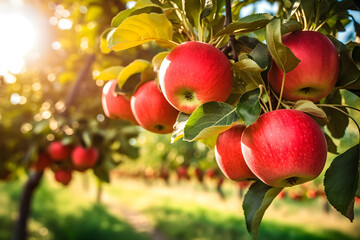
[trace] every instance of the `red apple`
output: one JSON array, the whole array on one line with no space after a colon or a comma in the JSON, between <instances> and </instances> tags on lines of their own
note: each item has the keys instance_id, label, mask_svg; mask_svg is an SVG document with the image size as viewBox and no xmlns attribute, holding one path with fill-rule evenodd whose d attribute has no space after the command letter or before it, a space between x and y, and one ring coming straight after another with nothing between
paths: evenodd
<instances>
[{"instance_id":1,"label":"red apple","mask_svg":"<svg viewBox=\"0 0 360 240\"><path fill-rule=\"evenodd\" d=\"M49 155L52 159L58 161L56 160L62 161L67 159L70 157L71 151L72 149L70 145L65 145L60 141L55 141L51 143L50 144L48 147L48 153Z\"/></svg>"},{"instance_id":2,"label":"red apple","mask_svg":"<svg viewBox=\"0 0 360 240\"><path fill-rule=\"evenodd\" d=\"M83 170L93 167L96 163L98 161L99 153L97 149L93 147L91 148L84 148L80 145L76 147L75 147L71 154L72 160L72 162L76 169Z\"/></svg>"},{"instance_id":3,"label":"red apple","mask_svg":"<svg viewBox=\"0 0 360 240\"><path fill-rule=\"evenodd\" d=\"M179 113L176 109L169 104L162 93L159 89L155 81L149 81L142 85L134 94L131 99L131 108L136 120L140 126L149 131L156 133L164 134L169 133L173 131L173 125L175 124L177 117Z\"/></svg>"},{"instance_id":4,"label":"red apple","mask_svg":"<svg viewBox=\"0 0 360 240\"><path fill-rule=\"evenodd\" d=\"M235 181L241 181L251 179L256 179L256 176L254 175L246 164L242 153L241 144L241 138L242 134L245 129L245 124L238 124L220 134L219 135L215 147L215 157L218 165L223 174L228 178Z\"/></svg>"},{"instance_id":5,"label":"red apple","mask_svg":"<svg viewBox=\"0 0 360 240\"><path fill-rule=\"evenodd\" d=\"M41 152L38 154L38 158L36 162L31 165L31 168L37 171L43 171L48 167L50 166L51 160L49 156L46 152Z\"/></svg>"},{"instance_id":6,"label":"red apple","mask_svg":"<svg viewBox=\"0 0 360 240\"><path fill-rule=\"evenodd\" d=\"M283 44L290 48L296 57L301 61L295 69L286 74L286 76L283 93L284 99L294 101L302 99L310 100L316 102L325 97L331 92L334 87L338 77L339 67L338 53L332 42L324 35L318 32L310 31L300 31L284 35L282 39ZM275 92L280 93L282 82L283 73L274 61L273 62L268 74L268 79Z\"/></svg>"},{"instance_id":7,"label":"red apple","mask_svg":"<svg viewBox=\"0 0 360 240\"><path fill-rule=\"evenodd\" d=\"M115 89L117 84L117 80L109 80L105 85L103 89L102 96L102 104L103 110L105 114L108 118L115 119L119 119L126 120L131 122L136 123L136 121L131 110L130 102L131 101L124 96L119 94L115 94Z\"/></svg>"},{"instance_id":8,"label":"red apple","mask_svg":"<svg viewBox=\"0 0 360 240\"><path fill-rule=\"evenodd\" d=\"M317 193L315 189L309 189L306 193L307 198L312 199L314 199L317 195Z\"/></svg>"},{"instance_id":9,"label":"red apple","mask_svg":"<svg viewBox=\"0 0 360 240\"><path fill-rule=\"evenodd\" d=\"M241 141L241 145L245 161L252 172L261 180L268 185L276 187L282 187L291 186L309 181L316 178L320 174L324 167L327 155L327 144L324 134L319 126L312 118L303 112L291 109L282 109L266 113L260 116L257 121L244 130Z\"/></svg>"},{"instance_id":10,"label":"red apple","mask_svg":"<svg viewBox=\"0 0 360 240\"><path fill-rule=\"evenodd\" d=\"M218 49L210 44L194 41L190 41L179 45L173 49L163 61L160 68L159 77L160 86L167 100L178 110L185 113L190 114L201 104L212 101L219 101L224 102L230 94L233 83L233 78L232 67L226 56Z\"/></svg>"},{"instance_id":11,"label":"red apple","mask_svg":"<svg viewBox=\"0 0 360 240\"><path fill-rule=\"evenodd\" d=\"M54 172L55 178L56 181L61 183L66 186L67 185L69 184L72 178L72 172L68 170L58 170Z\"/></svg>"}]
</instances>

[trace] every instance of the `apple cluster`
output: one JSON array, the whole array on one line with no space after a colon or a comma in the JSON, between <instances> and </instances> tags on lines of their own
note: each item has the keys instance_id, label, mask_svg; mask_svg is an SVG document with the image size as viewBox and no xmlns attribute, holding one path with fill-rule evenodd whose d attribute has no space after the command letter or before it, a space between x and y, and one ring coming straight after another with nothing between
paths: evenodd
<instances>
[{"instance_id":1,"label":"apple cluster","mask_svg":"<svg viewBox=\"0 0 360 240\"><path fill-rule=\"evenodd\" d=\"M112 79L104 86L102 96L102 104L105 115L110 118L115 119L121 119L136 123L145 129L152 132L162 134L171 133L179 112L190 114L199 106L206 102L215 101L219 101L224 102L230 94L233 84L233 74L230 62L224 54L217 48L209 44L201 42L191 41L180 44L176 47L166 56L161 65L159 73L159 87L155 80L147 82L140 86L129 100L124 96L115 92L117 81Z\"/></svg>"},{"instance_id":2,"label":"apple cluster","mask_svg":"<svg viewBox=\"0 0 360 240\"><path fill-rule=\"evenodd\" d=\"M250 179L258 179L271 186L278 187L286 187L307 182L319 176L323 169L327 158L327 144L323 131L313 118L301 111L290 109L280 109L262 114L255 123L246 128L244 124L238 124L219 135L215 149L217 163L224 175L233 180L238 181ZM284 45L288 47L300 61L296 68L286 74L283 80L284 74L274 60L268 73L268 81L276 93L283 92L283 98L290 101L305 100L316 102L329 95L336 83L338 77L339 67L338 53L335 47L329 39L321 33L312 31L300 31L284 35L282 39Z\"/></svg>"},{"instance_id":3,"label":"apple cluster","mask_svg":"<svg viewBox=\"0 0 360 240\"><path fill-rule=\"evenodd\" d=\"M323 169L326 161L327 153L327 143L323 132L319 125L308 115L301 111L290 109L278 109L261 114L256 122L247 127L243 124L237 124L218 136L215 151L216 160L221 171L230 179L237 181L253 179L258 179L271 186L278 187L291 186L309 181L317 177ZM139 87L130 99L115 93L116 80L109 81L104 87L102 99L104 113L110 118L118 118L135 122L148 131L163 134L172 132L179 112L190 114L199 106L210 101L226 102L233 87L233 75L232 66L228 58L218 49L210 44L194 41L189 41L176 46L162 61L158 74L158 85L156 80L147 82ZM268 80L274 92L289 101L308 100L315 102L329 95L335 86L339 70L339 63L337 50L331 41L323 34L313 31L300 31L287 34L282 37L283 44L289 48L300 61L296 67L285 75L274 60L268 73Z\"/></svg>"},{"instance_id":4,"label":"apple cluster","mask_svg":"<svg viewBox=\"0 0 360 240\"><path fill-rule=\"evenodd\" d=\"M72 170L83 172L95 166L96 163L98 162L99 154L98 150L94 147L86 148L80 145L74 147L70 145L66 145L59 141L52 141L47 148L47 151L39 152L37 161L32 165L32 169L39 171L43 171L49 167L54 171L55 180L65 185L69 184L72 178Z\"/></svg>"},{"instance_id":5,"label":"apple cluster","mask_svg":"<svg viewBox=\"0 0 360 240\"><path fill-rule=\"evenodd\" d=\"M239 181L253 179L258 179L262 181L266 184L275 187L287 187L306 182L315 179L322 171L325 165L327 154L327 144L324 134L322 130L315 120L303 112L291 109L279 109L261 115L256 122L246 128L244 124L238 124L219 135L215 149L217 162L224 175L233 180Z\"/></svg>"}]
</instances>

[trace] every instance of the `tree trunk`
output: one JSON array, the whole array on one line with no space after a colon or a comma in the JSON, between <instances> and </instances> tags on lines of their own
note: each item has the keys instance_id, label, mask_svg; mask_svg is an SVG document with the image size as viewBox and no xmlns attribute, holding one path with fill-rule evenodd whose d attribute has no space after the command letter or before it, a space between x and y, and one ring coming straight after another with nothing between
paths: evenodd
<instances>
[{"instance_id":1,"label":"tree trunk","mask_svg":"<svg viewBox=\"0 0 360 240\"><path fill-rule=\"evenodd\" d=\"M14 233L14 240L25 240L27 236L27 221L29 216L31 203L34 191L39 184L41 180L43 175L43 171L35 171L29 178L25 185L21 196L19 208L19 215L15 226Z\"/></svg>"},{"instance_id":2,"label":"tree trunk","mask_svg":"<svg viewBox=\"0 0 360 240\"><path fill-rule=\"evenodd\" d=\"M30 212L31 203L34 191L39 184L41 179L43 175L43 171L39 172L37 171L30 176L23 189L23 190L19 205L19 215L17 219L14 231L14 236L13 240L26 240L27 236L27 222ZM95 60L95 55L93 54L88 56L85 63L83 67L79 73L77 78L75 82L67 96L65 105L66 105L65 110L61 113L63 116L67 116L69 107L74 103L76 97L79 97L78 91L77 91L80 86L82 82L90 76L91 68L92 65Z\"/></svg>"}]
</instances>

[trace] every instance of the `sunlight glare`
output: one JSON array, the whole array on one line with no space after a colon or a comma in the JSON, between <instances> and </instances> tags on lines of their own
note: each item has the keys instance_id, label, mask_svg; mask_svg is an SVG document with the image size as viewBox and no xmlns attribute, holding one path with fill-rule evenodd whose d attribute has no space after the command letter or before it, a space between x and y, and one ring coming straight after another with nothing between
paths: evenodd
<instances>
[{"instance_id":1,"label":"sunlight glare","mask_svg":"<svg viewBox=\"0 0 360 240\"><path fill-rule=\"evenodd\" d=\"M37 32L32 23L26 18L18 13L10 12L0 12L0 32L2 37L0 39L0 75L4 75L8 71L16 74L20 73L22 69L25 64L24 56L31 51L34 46L37 40Z\"/></svg>"}]
</instances>

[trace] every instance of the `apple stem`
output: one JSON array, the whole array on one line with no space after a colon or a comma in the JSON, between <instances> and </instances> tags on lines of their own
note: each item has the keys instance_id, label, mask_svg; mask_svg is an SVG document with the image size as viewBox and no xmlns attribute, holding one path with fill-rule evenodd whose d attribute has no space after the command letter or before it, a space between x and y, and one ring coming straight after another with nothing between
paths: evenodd
<instances>
[{"instance_id":1,"label":"apple stem","mask_svg":"<svg viewBox=\"0 0 360 240\"><path fill-rule=\"evenodd\" d=\"M292 185L292 186L297 184L298 177L289 177L291 178L287 178L286 181L288 184Z\"/></svg>"},{"instance_id":2,"label":"apple stem","mask_svg":"<svg viewBox=\"0 0 360 240\"><path fill-rule=\"evenodd\" d=\"M279 109L281 102L283 93L285 80L286 74L287 73L283 72L283 77L282 82L281 89L278 102L276 109L276 110Z\"/></svg>"}]
</instances>

